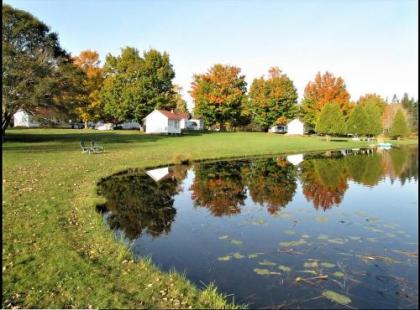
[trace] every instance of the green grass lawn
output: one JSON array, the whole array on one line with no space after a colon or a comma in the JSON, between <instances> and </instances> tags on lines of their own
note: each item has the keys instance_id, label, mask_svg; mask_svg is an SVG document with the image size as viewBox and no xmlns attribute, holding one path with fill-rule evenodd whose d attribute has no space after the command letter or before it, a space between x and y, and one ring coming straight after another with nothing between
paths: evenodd
<instances>
[{"instance_id":1,"label":"green grass lawn","mask_svg":"<svg viewBox=\"0 0 420 310\"><path fill-rule=\"evenodd\" d=\"M124 242L115 239L103 222L101 215L95 211L95 204L103 202L96 194L96 183L100 178L127 168L142 168L174 162L179 155L200 159L204 159L299 152L367 146L366 142L345 141L340 139L328 142L319 137L291 137L262 133L214 133L180 136L149 136L136 131L124 131L102 132L91 130L39 129L7 130L3 146L3 309L15 306L30 308L66 308L70 307L85 308L91 307L108 308L144 308L233 307L231 297L227 300L212 286L200 291L177 272L163 273L146 258L135 261ZM81 139L99 141L105 148L106 153L93 155L82 154L79 145ZM417 140L404 140L397 143L417 143Z\"/></svg>"}]
</instances>

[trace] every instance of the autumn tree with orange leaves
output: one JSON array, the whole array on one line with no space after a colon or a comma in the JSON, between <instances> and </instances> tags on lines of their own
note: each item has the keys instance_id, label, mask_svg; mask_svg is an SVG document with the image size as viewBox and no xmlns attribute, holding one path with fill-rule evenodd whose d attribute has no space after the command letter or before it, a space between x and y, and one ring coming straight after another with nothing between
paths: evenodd
<instances>
[{"instance_id":1,"label":"autumn tree with orange leaves","mask_svg":"<svg viewBox=\"0 0 420 310\"><path fill-rule=\"evenodd\" d=\"M341 202L348 187L347 181L348 177L345 165L344 158L316 158L306 159L301 165L301 179L304 195L307 200L312 202L315 209L319 209L320 208L324 210L330 209L334 205L338 206Z\"/></svg>"},{"instance_id":2,"label":"autumn tree with orange leaves","mask_svg":"<svg viewBox=\"0 0 420 310\"><path fill-rule=\"evenodd\" d=\"M304 91L304 97L302 103L302 112L305 123L310 126L315 127L317 120L324 105L328 103L339 103L340 109L346 117L351 109L350 96L346 88L344 81L341 77L336 77L328 71L321 75L319 71L315 78L315 80L308 83Z\"/></svg>"},{"instance_id":3,"label":"autumn tree with orange leaves","mask_svg":"<svg viewBox=\"0 0 420 310\"><path fill-rule=\"evenodd\" d=\"M194 102L194 109L193 114L197 117L202 117L208 126L217 126L223 131L228 125L235 126L239 122L241 115L241 108L245 97L246 87L245 76L240 74L241 70L237 67L228 65L216 64L203 74L196 74L194 75L190 93Z\"/></svg>"},{"instance_id":4,"label":"autumn tree with orange leaves","mask_svg":"<svg viewBox=\"0 0 420 310\"><path fill-rule=\"evenodd\" d=\"M207 208L211 214L218 217L239 214L246 198L245 180L241 170L246 167L247 163L238 161L234 162L203 163L194 167L195 178L191 187L192 194L191 196L194 202L195 206Z\"/></svg>"},{"instance_id":5,"label":"autumn tree with orange leaves","mask_svg":"<svg viewBox=\"0 0 420 310\"><path fill-rule=\"evenodd\" d=\"M102 69L100 65L99 55L96 51L88 50L83 51L77 56L73 58L73 63L85 73L85 78L83 82L83 86L86 92L81 101L81 105L76 108L75 112L85 124L85 130L88 126L88 121L96 120L101 117L103 113L103 109L100 104L100 91L103 81Z\"/></svg>"}]
</instances>

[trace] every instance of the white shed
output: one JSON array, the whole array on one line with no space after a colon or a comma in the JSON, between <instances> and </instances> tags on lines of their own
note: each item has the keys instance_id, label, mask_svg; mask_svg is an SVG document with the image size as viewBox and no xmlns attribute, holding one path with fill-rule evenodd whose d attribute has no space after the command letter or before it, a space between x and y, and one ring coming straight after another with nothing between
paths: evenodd
<instances>
[{"instance_id":1,"label":"white shed","mask_svg":"<svg viewBox=\"0 0 420 310\"><path fill-rule=\"evenodd\" d=\"M14 127L24 127L33 128L40 127L40 123L33 117L33 115L23 110L18 110L13 116L14 123Z\"/></svg>"},{"instance_id":2,"label":"white shed","mask_svg":"<svg viewBox=\"0 0 420 310\"><path fill-rule=\"evenodd\" d=\"M130 121L126 121L120 124L121 128L124 129L140 129L141 127L139 123L134 120L128 120Z\"/></svg>"},{"instance_id":3,"label":"white shed","mask_svg":"<svg viewBox=\"0 0 420 310\"><path fill-rule=\"evenodd\" d=\"M287 123L287 135L304 135L304 123L297 118Z\"/></svg>"},{"instance_id":4,"label":"white shed","mask_svg":"<svg viewBox=\"0 0 420 310\"><path fill-rule=\"evenodd\" d=\"M145 133L150 134L181 134L181 121L185 127L188 116L186 113L180 113L172 111L160 110L155 110L144 118Z\"/></svg>"},{"instance_id":5,"label":"white shed","mask_svg":"<svg viewBox=\"0 0 420 310\"><path fill-rule=\"evenodd\" d=\"M188 120L188 123L187 128L194 130L204 130L204 121L201 119L195 118L191 118L193 119Z\"/></svg>"},{"instance_id":6,"label":"white shed","mask_svg":"<svg viewBox=\"0 0 420 310\"><path fill-rule=\"evenodd\" d=\"M101 121L99 121L96 123L94 128L97 130L112 130L114 129L114 125L111 123L105 123Z\"/></svg>"}]
</instances>

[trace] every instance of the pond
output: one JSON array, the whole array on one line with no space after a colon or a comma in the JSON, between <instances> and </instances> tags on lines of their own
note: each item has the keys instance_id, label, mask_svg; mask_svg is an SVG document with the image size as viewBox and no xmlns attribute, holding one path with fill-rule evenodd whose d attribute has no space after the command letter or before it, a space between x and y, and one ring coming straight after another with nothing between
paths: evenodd
<instances>
[{"instance_id":1,"label":"pond","mask_svg":"<svg viewBox=\"0 0 420 310\"><path fill-rule=\"evenodd\" d=\"M156 168L147 171L134 169L124 171L103 179L98 184L98 193L107 199L105 204L97 206L97 210L103 213L104 220L119 238L127 242L136 256L151 256L154 263L164 270L176 269L201 288L213 281L221 291L234 297L234 302L252 307L321 308L418 308L418 150L416 146L393 148L389 150L373 149L358 149L294 155L199 163Z\"/></svg>"}]
</instances>

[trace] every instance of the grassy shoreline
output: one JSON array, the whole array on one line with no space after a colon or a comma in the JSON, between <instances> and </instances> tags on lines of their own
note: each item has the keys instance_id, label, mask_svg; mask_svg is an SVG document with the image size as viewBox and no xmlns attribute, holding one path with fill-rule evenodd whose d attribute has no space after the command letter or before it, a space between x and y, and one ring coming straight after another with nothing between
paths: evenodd
<instances>
[{"instance_id":1,"label":"grassy shoreline","mask_svg":"<svg viewBox=\"0 0 420 310\"><path fill-rule=\"evenodd\" d=\"M100 132L91 130L39 129L13 130L7 131L3 148L3 308L18 307L86 308L90 307L105 308L218 308L235 306L212 286L204 290L198 289L177 272L162 272L146 258L135 261L124 242L117 242L93 207L102 200L96 194L96 183L100 178L128 168L143 168L173 163L180 156L186 156L194 160L231 158L317 151L368 146L365 141L327 141L314 137L291 137L262 133L211 133L178 137L164 136L147 136L135 131ZM81 154L79 144L81 139L98 141L105 146L106 153L98 155ZM392 141L396 144L417 144L417 140Z\"/></svg>"}]
</instances>

